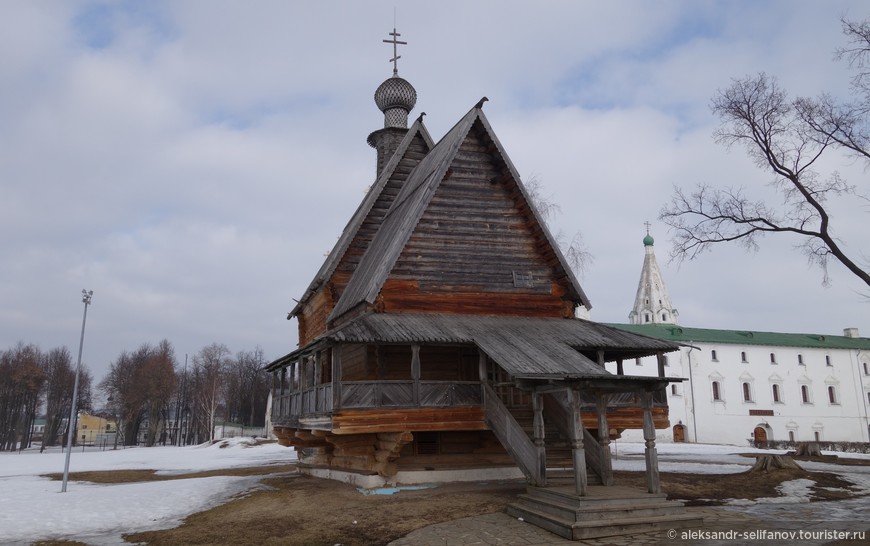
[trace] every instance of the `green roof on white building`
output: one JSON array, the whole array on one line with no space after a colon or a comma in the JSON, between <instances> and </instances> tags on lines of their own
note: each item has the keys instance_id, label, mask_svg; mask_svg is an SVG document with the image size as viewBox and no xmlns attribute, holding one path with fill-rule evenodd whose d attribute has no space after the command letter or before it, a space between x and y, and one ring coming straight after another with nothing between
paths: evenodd
<instances>
[{"instance_id":1,"label":"green roof on white building","mask_svg":"<svg viewBox=\"0 0 870 546\"><path fill-rule=\"evenodd\" d=\"M728 330L693 328L670 324L607 324L620 329L664 340L690 344L699 342L744 345L758 345L792 347L801 347L827 349L870 350L870 338L862 337L851 337L843 335L809 334L767 332L743 330Z\"/></svg>"}]
</instances>

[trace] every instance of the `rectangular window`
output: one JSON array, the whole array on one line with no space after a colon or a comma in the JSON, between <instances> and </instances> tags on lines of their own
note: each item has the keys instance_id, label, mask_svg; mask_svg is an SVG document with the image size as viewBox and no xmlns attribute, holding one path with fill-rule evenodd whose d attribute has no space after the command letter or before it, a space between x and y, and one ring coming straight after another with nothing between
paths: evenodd
<instances>
[{"instance_id":1,"label":"rectangular window","mask_svg":"<svg viewBox=\"0 0 870 546\"><path fill-rule=\"evenodd\" d=\"M749 383L745 381L742 385L743 391L743 399L748 402L752 401L751 392L751 387Z\"/></svg>"},{"instance_id":2,"label":"rectangular window","mask_svg":"<svg viewBox=\"0 0 870 546\"><path fill-rule=\"evenodd\" d=\"M775 353L770 353L770 361L772 364L776 364L776 360Z\"/></svg>"},{"instance_id":3,"label":"rectangular window","mask_svg":"<svg viewBox=\"0 0 870 546\"><path fill-rule=\"evenodd\" d=\"M798 364L800 365L804 365L804 362L802 354L798 354L797 356Z\"/></svg>"},{"instance_id":4,"label":"rectangular window","mask_svg":"<svg viewBox=\"0 0 870 546\"><path fill-rule=\"evenodd\" d=\"M741 351L741 362L746 363L748 362L747 358L747 354L744 350L742 353Z\"/></svg>"},{"instance_id":5,"label":"rectangular window","mask_svg":"<svg viewBox=\"0 0 870 546\"><path fill-rule=\"evenodd\" d=\"M720 386L718 381L714 381L713 383L712 381L712 387L713 401L717 401L721 400Z\"/></svg>"},{"instance_id":6,"label":"rectangular window","mask_svg":"<svg viewBox=\"0 0 870 546\"><path fill-rule=\"evenodd\" d=\"M826 355L825 358L827 367L828 366L833 366L830 355Z\"/></svg>"},{"instance_id":7,"label":"rectangular window","mask_svg":"<svg viewBox=\"0 0 870 546\"><path fill-rule=\"evenodd\" d=\"M714 361L718 361L717 355L717 351L715 350L711 350L711 359Z\"/></svg>"},{"instance_id":8,"label":"rectangular window","mask_svg":"<svg viewBox=\"0 0 870 546\"><path fill-rule=\"evenodd\" d=\"M810 403L809 389L807 385L801 385L801 393L802 401L805 405Z\"/></svg>"},{"instance_id":9,"label":"rectangular window","mask_svg":"<svg viewBox=\"0 0 870 546\"><path fill-rule=\"evenodd\" d=\"M834 405L838 404L837 399L837 395L836 390L834 386L830 385L827 390L828 390L829 403L833 405Z\"/></svg>"},{"instance_id":10,"label":"rectangular window","mask_svg":"<svg viewBox=\"0 0 870 546\"><path fill-rule=\"evenodd\" d=\"M772 388L772 392L773 402L775 403L779 403L781 402L779 385L773 383Z\"/></svg>"}]
</instances>

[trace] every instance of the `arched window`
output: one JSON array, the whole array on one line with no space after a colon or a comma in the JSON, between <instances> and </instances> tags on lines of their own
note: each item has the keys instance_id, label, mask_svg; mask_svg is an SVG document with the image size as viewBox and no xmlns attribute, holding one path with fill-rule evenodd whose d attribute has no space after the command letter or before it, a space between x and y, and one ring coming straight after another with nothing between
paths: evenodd
<instances>
[{"instance_id":1,"label":"arched window","mask_svg":"<svg viewBox=\"0 0 870 546\"><path fill-rule=\"evenodd\" d=\"M829 403L833 405L838 404L837 397L836 389L834 385L829 385L827 389L828 393L829 401Z\"/></svg>"},{"instance_id":2,"label":"arched window","mask_svg":"<svg viewBox=\"0 0 870 546\"><path fill-rule=\"evenodd\" d=\"M772 387L772 392L773 402L775 403L779 403L781 402L779 385L777 384L773 384Z\"/></svg>"},{"instance_id":3,"label":"arched window","mask_svg":"<svg viewBox=\"0 0 870 546\"><path fill-rule=\"evenodd\" d=\"M715 401L721 400L720 385L718 381L712 381L712 386L713 400L717 400Z\"/></svg>"},{"instance_id":4,"label":"arched window","mask_svg":"<svg viewBox=\"0 0 870 546\"><path fill-rule=\"evenodd\" d=\"M752 401L750 384L747 382L743 382L742 385L743 393L743 397L744 401Z\"/></svg>"},{"instance_id":5,"label":"arched window","mask_svg":"<svg viewBox=\"0 0 870 546\"><path fill-rule=\"evenodd\" d=\"M807 385L801 385L801 393L802 401L805 405L810 403L809 389Z\"/></svg>"},{"instance_id":6,"label":"arched window","mask_svg":"<svg viewBox=\"0 0 870 546\"><path fill-rule=\"evenodd\" d=\"M795 434L793 430L789 430L788 433L789 437L789 441L794 442L795 440Z\"/></svg>"},{"instance_id":7,"label":"arched window","mask_svg":"<svg viewBox=\"0 0 870 546\"><path fill-rule=\"evenodd\" d=\"M666 313L662 313L662 320L665 321L667 320L667 315Z\"/></svg>"}]
</instances>

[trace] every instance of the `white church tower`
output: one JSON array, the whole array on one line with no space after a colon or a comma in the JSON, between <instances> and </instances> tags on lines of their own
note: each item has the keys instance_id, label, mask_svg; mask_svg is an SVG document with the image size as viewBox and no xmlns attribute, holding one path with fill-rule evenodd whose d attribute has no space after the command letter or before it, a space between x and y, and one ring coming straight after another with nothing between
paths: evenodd
<instances>
[{"instance_id":1,"label":"white church tower","mask_svg":"<svg viewBox=\"0 0 870 546\"><path fill-rule=\"evenodd\" d=\"M677 324L678 313L672 304L654 253L654 239L649 233L649 225L647 221L647 233L643 240L645 253L643 265L633 308L629 315L630 324Z\"/></svg>"}]
</instances>

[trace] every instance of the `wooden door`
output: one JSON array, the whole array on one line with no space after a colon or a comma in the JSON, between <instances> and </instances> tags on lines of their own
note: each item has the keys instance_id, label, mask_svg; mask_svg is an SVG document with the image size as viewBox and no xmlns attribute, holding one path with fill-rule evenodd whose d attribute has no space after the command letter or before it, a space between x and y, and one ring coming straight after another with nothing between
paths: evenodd
<instances>
[{"instance_id":1,"label":"wooden door","mask_svg":"<svg viewBox=\"0 0 870 546\"><path fill-rule=\"evenodd\" d=\"M685 443L685 432L686 428L685 425L678 424L673 427L673 443Z\"/></svg>"}]
</instances>

